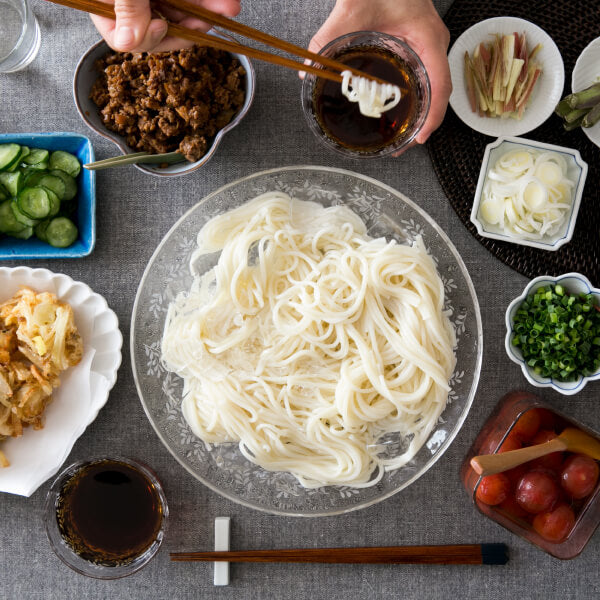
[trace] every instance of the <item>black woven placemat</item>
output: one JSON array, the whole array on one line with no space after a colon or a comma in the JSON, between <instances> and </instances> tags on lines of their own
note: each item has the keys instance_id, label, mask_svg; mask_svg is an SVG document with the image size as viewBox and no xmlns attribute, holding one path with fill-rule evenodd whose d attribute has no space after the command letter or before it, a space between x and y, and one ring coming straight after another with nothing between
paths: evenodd
<instances>
[{"instance_id":1,"label":"black woven placemat","mask_svg":"<svg viewBox=\"0 0 600 600\"><path fill-rule=\"evenodd\" d=\"M449 106L443 125L431 136L427 145L436 174L454 209L471 234L494 255L517 271L530 278L544 274L557 275L575 270L587 276L594 285L600 285L600 151L580 130L565 133L559 118L555 114L540 127L522 137L578 149L588 165L588 174L576 227L571 242L554 252L540 250L480 237L469 219L485 146L494 139L474 131L464 124ZM513 16L530 20L542 28L553 38L563 57L565 69L565 94L570 92L571 74L578 56L587 45L600 34L600 0L575 0L537 1L501 0L494 2L483 0L456 0L443 19L451 32L451 45L468 27L487 18L499 16ZM452 82L459 86L463 82Z\"/></svg>"}]
</instances>

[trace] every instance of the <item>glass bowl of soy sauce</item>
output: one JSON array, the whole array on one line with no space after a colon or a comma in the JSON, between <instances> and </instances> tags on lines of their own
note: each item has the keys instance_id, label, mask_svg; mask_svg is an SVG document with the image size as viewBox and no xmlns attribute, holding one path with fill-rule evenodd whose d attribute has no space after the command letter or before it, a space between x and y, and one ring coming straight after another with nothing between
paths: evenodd
<instances>
[{"instance_id":1,"label":"glass bowl of soy sauce","mask_svg":"<svg viewBox=\"0 0 600 600\"><path fill-rule=\"evenodd\" d=\"M168 515L168 506L164 492L156 474L146 466L134 460L126 458L96 458L71 464L56 479L47 494L45 509L46 530L52 549L65 564L80 574L99 579L115 579L130 575L145 566L158 552L165 534Z\"/></svg>"},{"instance_id":2,"label":"glass bowl of soy sauce","mask_svg":"<svg viewBox=\"0 0 600 600\"><path fill-rule=\"evenodd\" d=\"M397 86L401 89L401 98L398 104L378 117L369 117L361 114L358 104L350 101L342 94L342 84L307 73L302 85L302 102L304 114L311 129L318 139L331 149L346 156L357 158L376 158L398 153L411 144L423 125L429 112L431 92L428 75L419 57L404 40L381 32L364 31L347 34L335 39L321 49L320 54Z\"/></svg>"}]
</instances>

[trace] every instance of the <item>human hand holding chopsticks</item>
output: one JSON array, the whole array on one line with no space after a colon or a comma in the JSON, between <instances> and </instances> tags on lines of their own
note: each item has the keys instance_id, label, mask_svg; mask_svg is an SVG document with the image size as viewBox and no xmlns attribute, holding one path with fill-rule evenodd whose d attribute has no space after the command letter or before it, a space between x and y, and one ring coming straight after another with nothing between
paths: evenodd
<instances>
[{"instance_id":1,"label":"human hand holding chopsticks","mask_svg":"<svg viewBox=\"0 0 600 600\"><path fill-rule=\"evenodd\" d=\"M118 51L136 52L149 51L167 51L191 46L195 42L167 36L167 24L162 18L152 18L150 0L111 0L107 3L113 4L116 15L116 22L111 19L95 15L90 16L96 27L109 46ZM158 8L161 14L172 22L188 28L207 32L212 26L197 18L191 17L164 4L156 3L152 8ZM230 17L236 16L240 10L240 0L190 0L208 9Z\"/></svg>"},{"instance_id":2,"label":"human hand holding chopsticks","mask_svg":"<svg viewBox=\"0 0 600 600\"><path fill-rule=\"evenodd\" d=\"M424 143L443 120L452 88L447 53L450 36L447 29L430 0L337 0L335 7L326 21L312 39L308 49L316 53L330 41L344 34L356 31L372 30L390 34L404 39L418 55L426 68L431 83L431 106L426 122L416 138L418 143Z\"/></svg>"}]
</instances>

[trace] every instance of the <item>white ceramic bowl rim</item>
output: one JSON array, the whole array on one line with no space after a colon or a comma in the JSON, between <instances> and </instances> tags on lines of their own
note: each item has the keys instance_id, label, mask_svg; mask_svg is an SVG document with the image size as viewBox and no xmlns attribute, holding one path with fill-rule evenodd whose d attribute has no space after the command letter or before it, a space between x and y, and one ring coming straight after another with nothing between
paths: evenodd
<instances>
[{"instance_id":1,"label":"white ceramic bowl rim","mask_svg":"<svg viewBox=\"0 0 600 600\"><path fill-rule=\"evenodd\" d=\"M571 86L572 92L579 91L594 83L594 79L600 77L600 71L598 64L600 61L600 36L588 44L578 58L572 73ZM591 142L600 147L600 122L592 127L581 129Z\"/></svg>"}]
</instances>

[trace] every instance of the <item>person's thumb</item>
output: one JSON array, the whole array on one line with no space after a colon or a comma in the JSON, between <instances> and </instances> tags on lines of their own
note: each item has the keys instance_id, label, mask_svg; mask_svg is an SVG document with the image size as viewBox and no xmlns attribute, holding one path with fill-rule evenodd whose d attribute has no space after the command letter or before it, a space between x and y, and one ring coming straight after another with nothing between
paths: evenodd
<instances>
[{"instance_id":1,"label":"person's thumb","mask_svg":"<svg viewBox=\"0 0 600 600\"><path fill-rule=\"evenodd\" d=\"M114 8L116 15L116 24L113 42L115 49L121 51L129 51L140 46L143 41L151 19L151 12L149 4L149 0L115 0Z\"/></svg>"}]
</instances>

